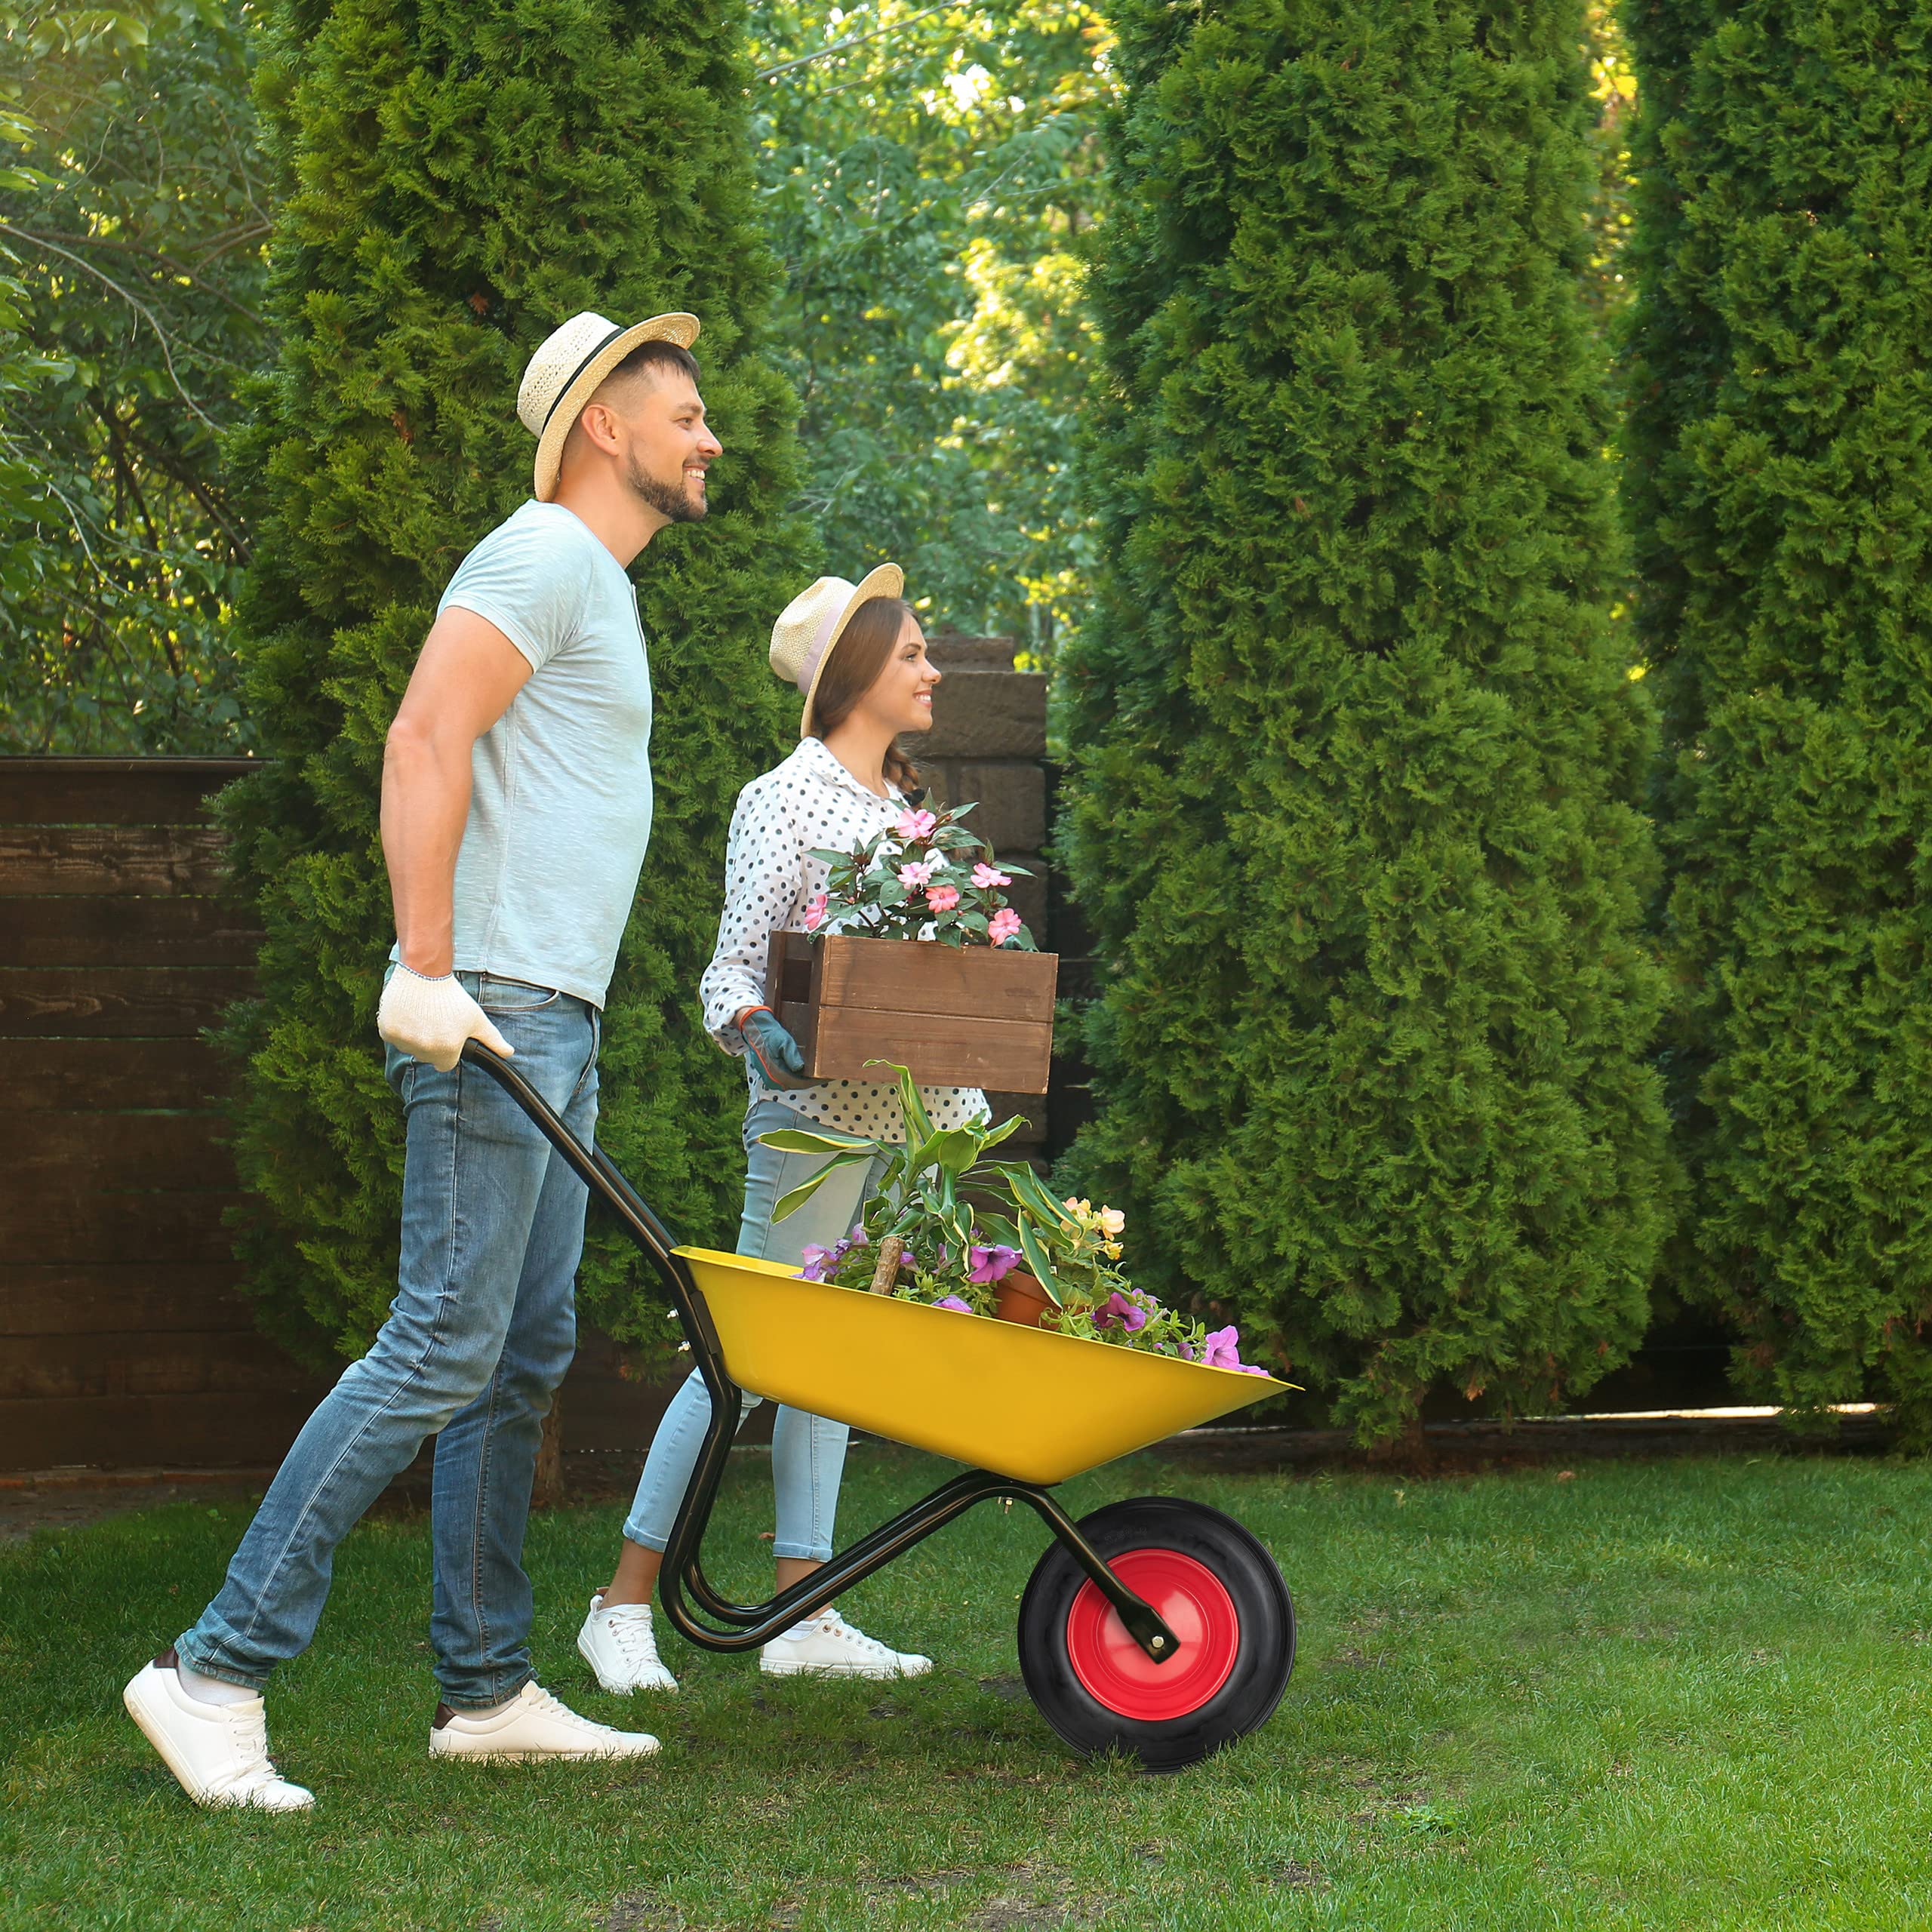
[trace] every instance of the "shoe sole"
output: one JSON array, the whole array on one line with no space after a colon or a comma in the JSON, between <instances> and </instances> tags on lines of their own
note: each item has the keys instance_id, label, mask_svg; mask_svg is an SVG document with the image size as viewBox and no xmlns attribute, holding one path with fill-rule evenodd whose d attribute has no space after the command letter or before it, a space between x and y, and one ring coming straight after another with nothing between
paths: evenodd
<instances>
[{"instance_id":1,"label":"shoe sole","mask_svg":"<svg viewBox=\"0 0 1932 1932\"><path fill-rule=\"evenodd\" d=\"M663 1684L626 1684L614 1681L607 1677L580 1635L577 1645L580 1655L589 1666L600 1687L609 1694L629 1696L642 1689L667 1694L676 1693L679 1687L674 1678Z\"/></svg>"},{"instance_id":2,"label":"shoe sole","mask_svg":"<svg viewBox=\"0 0 1932 1932\"><path fill-rule=\"evenodd\" d=\"M137 1694L142 1680L138 1677L124 1689L124 1707L191 1801L207 1809L247 1808L272 1810L304 1810L313 1808L312 1798L307 1805L272 1807L248 1805L216 1796L197 1788L190 1775L185 1770L167 1731Z\"/></svg>"},{"instance_id":3,"label":"shoe sole","mask_svg":"<svg viewBox=\"0 0 1932 1932\"><path fill-rule=\"evenodd\" d=\"M761 1660L761 1674L777 1676L807 1676L848 1678L878 1681L910 1680L929 1674L931 1666L916 1670L841 1665L768 1663Z\"/></svg>"},{"instance_id":4,"label":"shoe sole","mask_svg":"<svg viewBox=\"0 0 1932 1932\"><path fill-rule=\"evenodd\" d=\"M647 1758L657 1754L662 1746L655 1741L646 1749L619 1751L596 1750L558 1752L555 1751L468 1750L441 1746L432 1740L429 1752L432 1758L473 1763L616 1761Z\"/></svg>"}]
</instances>

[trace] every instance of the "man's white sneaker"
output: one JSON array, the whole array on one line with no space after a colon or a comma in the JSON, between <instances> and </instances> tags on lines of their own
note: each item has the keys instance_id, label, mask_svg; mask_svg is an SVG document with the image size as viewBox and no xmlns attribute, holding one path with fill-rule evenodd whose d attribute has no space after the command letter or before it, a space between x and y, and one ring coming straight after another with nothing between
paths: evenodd
<instances>
[{"instance_id":1,"label":"man's white sneaker","mask_svg":"<svg viewBox=\"0 0 1932 1932\"><path fill-rule=\"evenodd\" d=\"M264 1703L259 1695L240 1703L218 1705L192 1697L181 1684L172 1648L138 1672L125 1688L124 1703L131 1715L189 1796L206 1807L251 1807L273 1810L306 1810L315 1802L311 1792L281 1777L268 1756Z\"/></svg>"},{"instance_id":2,"label":"man's white sneaker","mask_svg":"<svg viewBox=\"0 0 1932 1932\"><path fill-rule=\"evenodd\" d=\"M814 1620L768 1641L761 1649L761 1671L768 1675L805 1674L878 1679L911 1678L924 1675L932 1669L931 1659L920 1654L898 1653L848 1624L835 1610L826 1610Z\"/></svg>"},{"instance_id":3,"label":"man's white sneaker","mask_svg":"<svg viewBox=\"0 0 1932 1932\"><path fill-rule=\"evenodd\" d=\"M517 1696L494 1712L469 1714L439 1703L429 1742L430 1755L454 1756L478 1761L629 1758L651 1755L660 1748L657 1737L598 1724L574 1712L534 1681L526 1681Z\"/></svg>"},{"instance_id":4,"label":"man's white sneaker","mask_svg":"<svg viewBox=\"0 0 1932 1932\"><path fill-rule=\"evenodd\" d=\"M594 1595L577 1641L580 1653L592 1669L600 1687L608 1692L623 1695L640 1690L674 1692L678 1688L676 1680L658 1658L650 1606L648 1603L606 1606L601 1595Z\"/></svg>"}]
</instances>

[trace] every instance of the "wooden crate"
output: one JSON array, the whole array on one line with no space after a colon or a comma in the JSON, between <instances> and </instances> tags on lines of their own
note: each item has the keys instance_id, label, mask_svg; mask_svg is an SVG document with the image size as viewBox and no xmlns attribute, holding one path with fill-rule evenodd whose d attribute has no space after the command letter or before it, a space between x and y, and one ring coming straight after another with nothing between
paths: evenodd
<instances>
[{"instance_id":1,"label":"wooden crate","mask_svg":"<svg viewBox=\"0 0 1932 1932\"><path fill-rule=\"evenodd\" d=\"M1058 956L980 947L954 949L934 942L872 940L837 934L814 941L799 932L773 935L766 980L771 1008L800 1044L811 1078L878 1081L882 1075L865 1062L882 1058L908 1066L921 1084L973 1086L1024 1094L1044 1094L1048 1088Z\"/></svg>"}]
</instances>

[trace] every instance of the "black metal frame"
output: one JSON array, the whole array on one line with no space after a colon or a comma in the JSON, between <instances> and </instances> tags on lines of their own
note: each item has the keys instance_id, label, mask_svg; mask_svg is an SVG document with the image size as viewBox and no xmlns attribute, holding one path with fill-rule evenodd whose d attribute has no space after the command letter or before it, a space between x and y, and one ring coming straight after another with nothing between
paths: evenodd
<instances>
[{"instance_id":1,"label":"black metal frame","mask_svg":"<svg viewBox=\"0 0 1932 1932\"><path fill-rule=\"evenodd\" d=\"M711 1416L700 1454L664 1552L657 1598L664 1616L683 1636L705 1649L727 1653L749 1651L823 1607L841 1594L979 1503L996 1497L1023 1502L1033 1509L1112 1604L1129 1633L1155 1663L1168 1662L1180 1647L1174 1633L1152 1607L1119 1581L1044 1487L981 1469L964 1471L761 1605L734 1604L711 1583L702 1568L701 1546L739 1423L741 1392L725 1373L721 1346L703 1294L669 1230L600 1149L585 1146L509 1062L473 1040L465 1045L463 1060L490 1076L528 1116L597 1198L615 1214L655 1269L678 1316L710 1398Z\"/></svg>"}]
</instances>

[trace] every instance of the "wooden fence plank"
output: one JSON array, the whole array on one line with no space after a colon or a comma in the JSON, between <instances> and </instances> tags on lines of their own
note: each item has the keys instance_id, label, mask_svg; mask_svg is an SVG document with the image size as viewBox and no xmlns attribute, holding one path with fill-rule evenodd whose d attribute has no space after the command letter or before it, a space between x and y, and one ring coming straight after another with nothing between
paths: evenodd
<instances>
[{"instance_id":1,"label":"wooden fence plank","mask_svg":"<svg viewBox=\"0 0 1932 1932\"><path fill-rule=\"evenodd\" d=\"M169 826L139 828L92 826L0 826L0 896L180 894L217 894L227 888L224 840L214 828Z\"/></svg>"},{"instance_id":2,"label":"wooden fence plank","mask_svg":"<svg viewBox=\"0 0 1932 1932\"><path fill-rule=\"evenodd\" d=\"M254 1332L254 1303L242 1287L242 1270L235 1263L159 1264L145 1260L72 1265L0 1264L0 1338L137 1331L150 1334Z\"/></svg>"},{"instance_id":3,"label":"wooden fence plank","mask_svg":"<svg viewBox=\"0 0 1932 1932\"><path fill-rule=\"evenodd\" d=\"M0 1038L180 1037L195 1035L218 1022L227 1005L252 991L252 978L232 968L0 968Z\"/></svg>"},{"instance_id":4,"label":"wooden fence plank","mask_svg":"<svg viewBox=\"0 0 1932 1932\"><path fill-rule=\"evenodd\" d=\"M195 1109L214 1105L226 1088L228 1067L198 1036L165 1038L0 1039L0 1094L15 1112L140 1108Z\"/></svg>"},{"instance_id":5,"label":"wooden fence plank","mask_svg":"<svg viewBox=\"0 0 1932 1932\"><path fill-rule=\"evenodd\" d=\"M262 767L260 761L245 759L45 758L0 756L0 824L190 824L204 822L205 801L224 785Z\"/></svg>"},{"instance_id":6,"label":"wooden fence plank","mask_svg":"<svg viewBox=\"0 0 1932 1932\"><path fill-rule=\"evenodd\" d=\"M5 1203L18 1203L12 1212L30 1214L38 1191L51 1185L110 1192L179 1186L192 1190L232 1185L233 1164L226 1143L228 1122L219 1112L66 1112L46 1111L23 1121L0 1167L0 1239L12 1233Z\"/></svg>"},{"instance_id":7,"label":"wooden fence plank","mask_svg":"<svg viewBox=\"0 0 1932 1932\"><path fill-rule=\"evenodd\" d=\"M37 1469L71 1466L213 1468L268 1466L278 1463L325 1385L298 1383L282 1391L239 1391L216 1402L204 1394L130 1395L88 1400L29 1398L0 1401L0 1469Z\"/></svg>"},{"instance_id":8,"label":"wooden fence plank","mask_svg":"<svg viewBox=\"0 0 1932 1932\"><path fill-rule=\"evenodd\" d=\"M268 1340L254 1333L225 1331L198 1335L189 1331L156 1335L140 1331L15 1338L0 1357L0 1401L41 1397L91 1400L128 1395L194 1394L212 1397L251 1390L286 1390L306 1379Z\"/></svg>"},{"instance_id":9,"label":"wooden fence plank","mask_svg":"<svg viewBox=\"0 0 1932 1932\"><path fill-rule=\"evenodd\" d=\"M221 899L207 897L74 897L0 900L0 968L214 966L252 968L262 936L251 914Z\"/></svg>"},{"instance_id":10,"label":"wooden fence plank","mask_svg":"<svg viewBox=\"0 0 1932 1932\"><path fill-rule=\"evenodd\" d=\"M88 1193L76 1189L46 1189L19 1208L0 1195L0 1226L9 1229L9 1260L48 1264L92 1263L229 1263L233 1259L232 1238L223 1221L226 1211L247 1198L237 1191Z\"/></svg>"}]
</instances>

